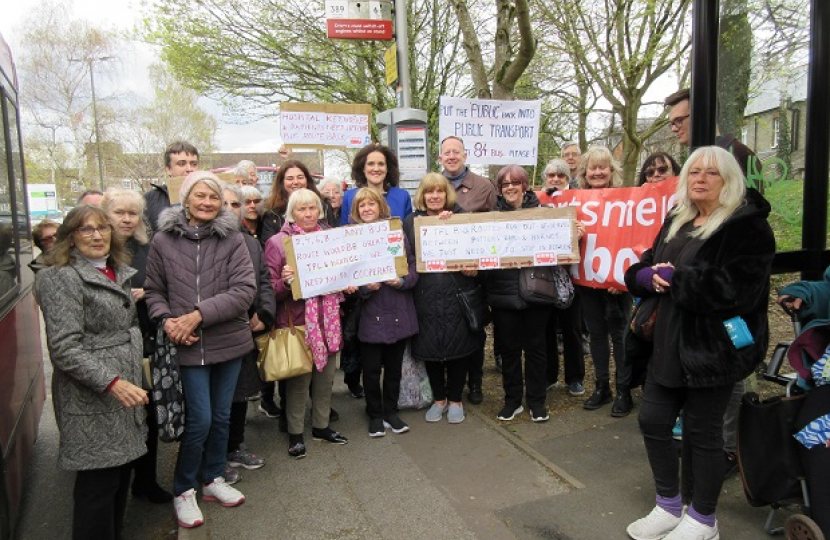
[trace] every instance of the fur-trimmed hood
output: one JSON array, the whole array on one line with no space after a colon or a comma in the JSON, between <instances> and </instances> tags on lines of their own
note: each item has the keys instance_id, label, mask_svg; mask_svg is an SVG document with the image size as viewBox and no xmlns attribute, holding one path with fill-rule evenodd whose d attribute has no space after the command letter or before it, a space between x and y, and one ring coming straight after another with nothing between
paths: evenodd
<instances>
[{"instance_id":1,"label":"fur-trimmed hood","mask_svg":"<svg viewBox=\"0 0 830 540\"><path fill-rule=\"evenodd\" d=\"M183 207L172 207L161 212L158 221L158 232L166 232L177 236L195 239L204 238L204 231L208 231L208 235L215 235L223 238L235 231L239 231L239 219L231 212L223 208L219 212L217 217L204 226L196 227L189 224Z\"/></svg>"}]
</instances>

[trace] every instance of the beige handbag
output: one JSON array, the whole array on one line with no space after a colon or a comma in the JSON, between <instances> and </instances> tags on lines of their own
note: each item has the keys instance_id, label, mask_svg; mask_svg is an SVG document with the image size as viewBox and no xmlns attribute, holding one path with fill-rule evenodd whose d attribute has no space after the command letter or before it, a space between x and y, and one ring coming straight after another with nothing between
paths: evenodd
<instances>
[{"instance_id":1,"label":"beige handbag","mask_svg":"<svg viewBox=\"0 0 830 540\"><path fill-rule=\"evenodd\" d=\"M285 307L288 318L289 328L272 328L271 331L256 338L256 342L259 352L257 363L261 379L267 382L283 380L311 372L313 365L311 348L306 344L305 337L306 333L305 326L294 326L290 309L286 302Z\"/></svg>"}]
</instances>

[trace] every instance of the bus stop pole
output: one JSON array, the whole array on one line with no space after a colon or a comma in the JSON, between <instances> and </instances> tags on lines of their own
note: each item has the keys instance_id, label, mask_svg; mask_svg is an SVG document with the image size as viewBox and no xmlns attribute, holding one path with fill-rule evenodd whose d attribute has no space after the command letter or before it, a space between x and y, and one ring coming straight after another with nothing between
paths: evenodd
<instances>
[{"instance_id":1,"label":"bus stop pole","mask_svg":"<svg viewBox=\"0 0 830 540\"><path fill-rule=\"evenodd\" d=\"M693 6L692 53L692 63L690 93L690 151L702 146L714 144L716 132L718 58L719 14L719 0L694 0Z\"/></svg>"},{"instance_id":2,"label":"bus stop pole","mask_svg":"<svg viewBox=\"0 0 830 540\"><path fill-rule=\"evenodd\" d=\"M397 55L398 77L401 88L401 101L400 106L403 108L412 108L411 97L410 64L409 59L408 29L407 16L407 8L405 0L395 0L395 34L397 50Z\"/></svg>"}]
</instances>

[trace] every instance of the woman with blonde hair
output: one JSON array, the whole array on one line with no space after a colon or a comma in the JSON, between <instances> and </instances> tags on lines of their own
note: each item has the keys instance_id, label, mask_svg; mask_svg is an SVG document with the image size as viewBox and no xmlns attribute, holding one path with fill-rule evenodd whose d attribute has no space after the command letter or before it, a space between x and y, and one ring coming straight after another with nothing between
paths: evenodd
<instances>
[{"instance_id":1,"label":"woman with blonde hair","mask_svg":"<svg viewBox=\"0 0 830 540\"><path fill-rule=\"evenodd\" d=\"M584 318L590 337L590 347L595 375L595 388L593 394L584 402L583 407L588 410L594 410L614 401L610 416L623 417L629 414L633 406L630 390L630 375L623 362L624 353L623 340L624 330L633 306L633 299L625 290L614 287L598 288L581 285L578 289L581 298ZM622 186L621 167L608 148L596 146L588 149L582 156L578 171L578 184L581 189L602 189ZM610 387L610 360L611 352L609 341L612 347L616 370L616 383L617 395L615 399Z\"/></svg>"},{"instance_id":2,"label":"woman with blonde hair","mask_svg":"<svg viewBox=\"0 0 830 540\"><path fill-rule=\"evenodd\" d=\"M142 218L145 205L144 197L137 192L110 187L105 193L100 204L117 235L125 241L126 248L131 255L131 266L137 271L130 280L131 295L137 307L139 325L143 338L143 353L145 358L155 351L156 326L149 319L145 297L144 284L146 276L146 267L149 250L149 240L145 224ZM147 439L147 453L134 462L134 479L132 485L132 495L137 498L145 498L150 502L158 504L169 503L172 499L172 494L160 487L157 480L157 464L158 430L154 401L150 391L149 402L146 406L148 428Z\"/></svg>"},{"instance_id":3,"label":"woman with blonde hair","mask_svg":"<svg viewBox=\"0 0 830 540\"><path fill-rule=\"evenodd\" d=\"M418 322L411 291L418 281L413 250L406 248L408 271L407 276L395 278L381 283L373 283L359 287L359 294L363 300L358 331L366 406L366 411L369 417L369 437L384 437L387 427L397 434L409 431L409 426L397 416L403 356L407 339L418 333ZM360 188L354 196L350 216L352 223L363 224L389 219L391 211L383 195L372 188ZM383 382L381 388L381 373L383 373ZM408 242L405 237L404 246Z\"/></svg>"},{"instance_id":4,"label":"woman with blonde hair","mask_svg":"<svg viewBox=\"0 0 830 540\"><path fill-rule=\"evenodd\" d=\"M439 422L446 412L448 423L461 423L465 418L462 400L462 395L471 358L480 348L479 332L470 329L456 295L462 291L471 295L478 295L483 304L483 292L476 279L477 270L464 270L460 272L422 273L412 291L418 320L419 333L412 337L411 345L413 358L424 361L435 401L426 414L426 422ZM415 198L415 212L409 215L404 222L404 230L409 241L410 251L414 252L414 219L419 216L443 217L464 211L456 201L456 193L447 179L441 174L429 173L421 180Z\"/></svg>"}]
</instances>

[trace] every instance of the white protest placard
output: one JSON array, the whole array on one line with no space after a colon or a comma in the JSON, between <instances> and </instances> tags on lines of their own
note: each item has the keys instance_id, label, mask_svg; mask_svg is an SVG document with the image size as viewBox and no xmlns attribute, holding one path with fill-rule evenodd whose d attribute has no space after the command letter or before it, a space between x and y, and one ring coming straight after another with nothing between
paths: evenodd
<instances>
[{"instance_id":1,"label":"white protest placard","mask_svg":"<svg viewBox=\"0 0 830 540\"><path fill-rule=\"evenodd\" d=\"M417 272L442 272L476 268L485 269L571 264L579 262L579 251L575 222L576 211L572 208L540 208L511 212L497 212L455 215L445 221L434 217L417 217L415 223Z\"/></svg>"},{"instance_id":2,"label":"white protest placard","mask_svg":"<svg viewBox=\"0 0 830 540\"><path fill-rule=\"evenodd\" d=\"M538 158L538 147L539 125L541 113L541 101L508 101L477 99L467 99L442 96L440 100L439 123L439 141L452 135L463 139L468 156L467 163L477 164L498 165L516 164L523 165L536 165Z\"/></svg>"},{"instance_id":3,"label":"white protest placard","mask_svg":"<svg viewBox=\"0 0 830 540\"><path fill-rule=\"evenodd\" d=\"M286 145L317 148L361 148L371 142L370 129L371 105L290 103L283 103L280 107L280 135Z\"/></svg>"},{"instance_id":4,"label":"white protest placard","mask_svg":"<svg viewBox=\"0 0 830 540\"><path fill-rule=\"evenodd\" d=\"M283 239L287 257L287 263L295 269L296 277L292 283L293 299L308 298L342 290L349 286L357 286L390 280L406 274L408 269L400 219L394 218L374 223L350 226L291 236Z\"/></svg>"}]
</instances>

